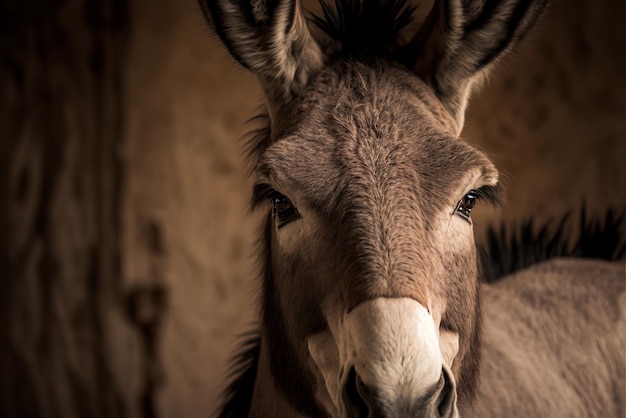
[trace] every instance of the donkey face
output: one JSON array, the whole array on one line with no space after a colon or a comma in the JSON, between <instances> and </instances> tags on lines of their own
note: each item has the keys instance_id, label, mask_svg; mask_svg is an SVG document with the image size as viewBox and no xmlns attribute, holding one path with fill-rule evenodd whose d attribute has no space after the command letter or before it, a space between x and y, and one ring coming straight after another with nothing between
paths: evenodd
<instances>
[{"instance_id":1,"label":"donkey face","mask_svg":"<svg viewBox=\"0 0 626 418\"><path fill-rule=\"evenodd\" d=\"M405 69L383 63L368 65L343 62L329 67L314 79L305 99L293 105L302 119L291 132L269 146L257 165L257 201L274 206L269 222L272 288L265 291L275 299L264 304L268 324L285 323L271 339L299 342L299 367L307 367L311 359L320 401L336 416L345 415L341 405L355 396L390 399L440 398L440 383L454 388L453 375L441 368L453 366L458 377L462 359L455 363L460 343L464 348L463 358L476 337L477 319L475 250L470 219L466 214L473 204L473 195L491 197L497 183L497 172L487 158L453 136L449 128L453 123L428 88ZM275 360L280 365L285 359L281 354Z\"/></svg>"},{"instance_id":2,"label":"donkey face","mask_svg":"<svg viewBox=\"0 0 626 418\"><path fill-rule=\"evenodd\" d=\"M485 156L458 139L470 87L497 58L526 32L544 6L544 2L468 2L444 1L436 3L426 22L412 39L401 44L397 39L412 10L402 1L338 1L336 9L324 4L325 17L315 19L319 27L335 40L323 47L311 36L297 2L287 0L239 2L222 1L202 3L215 28L236 59L259 75L265 93L271 125L254 143L255 179L254 205L269 208L261 245L264 256L263 309L263 339L274 384L297 411L314 416L457 416L456 402L471 402L477 380L480 315L478 297L476 257L470 215L476 199L498 202L497 171Z\"/></svg>"}]
</instances>

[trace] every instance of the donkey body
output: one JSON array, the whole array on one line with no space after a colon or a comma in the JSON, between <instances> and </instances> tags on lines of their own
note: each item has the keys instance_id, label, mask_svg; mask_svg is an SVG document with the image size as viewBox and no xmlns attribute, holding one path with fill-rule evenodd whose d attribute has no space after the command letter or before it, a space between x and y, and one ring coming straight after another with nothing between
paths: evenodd
<instances>
[{"instance_id":1,"label":"donkey body","mask_svg":"<svg viewBox=\"0 0 626 418\"><path fill-rule=\"evenodd\" d=\"M253 337L221 416L311 417L616 416L624 409L624 264L560 259L537 265L494 284L482 284L470 214L477 201L496 204L502 200L497 171L487 157L460 139L468 96L490 67L528 32L545 7L545 0L437 1L420 29L410 34L412 9L404 0L339 0L333 5L322 2L323 15L309 19L320 29L313 35L298 0L201 0L206 17L232 55L260 78L267 105L266 125L256 132L249 145L255 180L252 207L268 211L259 242L262 271L261 323L259 335Z\"/></svg>"},{"instance_id":2,"label":"donkey body","mask_svg":"<svg viewBox=\"0 0 626 418\"><path fill-rule=\"evenodd\" d=\"M481 378L475 406L461 412L461 416L492 417L624 417L624 348L626 344L624 337L624 262L611 263L606 261L566 258L558 258L528 268L492 284L483 284L481 291L483 306L483 353L480 370Z\"/></svg>"}]
</instances>

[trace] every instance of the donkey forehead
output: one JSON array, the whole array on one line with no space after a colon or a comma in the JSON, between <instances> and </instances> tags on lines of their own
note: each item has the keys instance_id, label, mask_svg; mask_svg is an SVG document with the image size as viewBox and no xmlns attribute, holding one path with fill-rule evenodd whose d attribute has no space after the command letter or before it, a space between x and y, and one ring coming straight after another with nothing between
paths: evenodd
<instances>
[{"instance_id":1,"label":"donkey forehead","mask_svg":"<svg viewBox=\"0 0 626 418\"><path fill-rule=\"evenodd\" d=\"M302 100L295 125L287 136L281 138L268 148L260 160L258 174L290 189L295 188L308 201L321 208L334 209L348 197L371 191L373 187L411 192L433 202L433 206L448 204L473 181L491 185L497 183L497 170L485 155L451 134L450 117L430 91L420 80L394 68L382 70L360 68L356 71L344 70L338 73L322 74L309 90L310 95Z\"/></svg>"}]
</instances>

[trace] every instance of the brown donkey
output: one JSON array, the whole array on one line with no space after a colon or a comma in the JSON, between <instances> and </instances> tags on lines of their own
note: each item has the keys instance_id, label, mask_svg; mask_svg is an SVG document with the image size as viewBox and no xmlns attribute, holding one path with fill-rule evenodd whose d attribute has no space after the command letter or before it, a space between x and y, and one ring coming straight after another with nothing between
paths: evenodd
<instances>
[{"instance_id":1,"label":"brown donkey","mask_svg":"<svg viewBox=\"0 0 626 418\"><path fill-rule=\"evenodd\" d=\"M299 0L200 0L209 23L237 61L257 75L264 90L267 111L250 144L255 183L252 206L268 212L259 243L262 267L261 326L246 346L220 416L301 417L609 417L624 414L624 263L558 259L535 265L492 284L481 283L470 214L478 200L497 205L501 199L497 170L487 157L459 138L469 95L493 65L527 34L546 6L546 0L437 0L423 25L412 31L413 7L404 0L337 0L332 4L322 1L321 16L305 15Z\"/></svg>"}]
</instances>

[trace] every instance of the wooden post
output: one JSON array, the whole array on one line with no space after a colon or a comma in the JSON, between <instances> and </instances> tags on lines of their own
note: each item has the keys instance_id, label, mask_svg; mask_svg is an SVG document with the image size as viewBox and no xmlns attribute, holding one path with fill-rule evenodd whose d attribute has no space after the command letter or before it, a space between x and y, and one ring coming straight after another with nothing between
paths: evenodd
<instances>
[{"instance_id":1,"label":"wooden post","mask_svg":"<svg viewBox=\"0 0 626 418\"><path fill-rule=\"evenodd\" d=\"M113 375L115 357L110 355L111 329L108 319L124 309L120 271L120 200L123 172L118 155L124 119L123 70L128 28L127 2L120 0L8 0L0 3L0 417L132 417L126 401L127 391Z\"/></svg>"}]
</instances>

